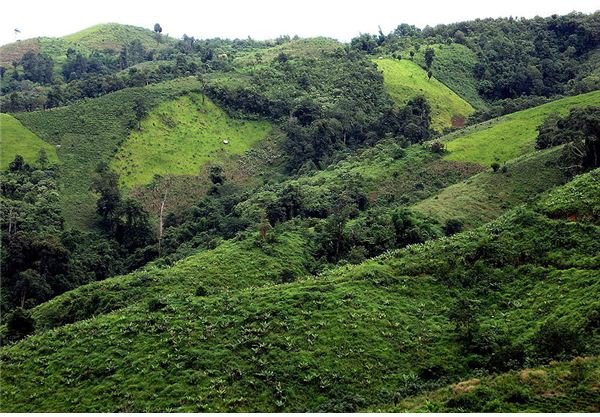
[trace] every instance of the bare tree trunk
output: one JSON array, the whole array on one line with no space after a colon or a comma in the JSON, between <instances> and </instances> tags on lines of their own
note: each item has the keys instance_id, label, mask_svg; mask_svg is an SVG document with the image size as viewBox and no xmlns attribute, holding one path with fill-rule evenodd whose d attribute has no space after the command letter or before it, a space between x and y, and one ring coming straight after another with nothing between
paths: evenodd
<instances>
[{"instance_id":1,"label":"bare tree trunk","mask_svg":"<svg viewBox=\"0 0 600 417\"><path fill-rule=\"evenodd\" d=\"M158 248L159 258L161 255L161 246L163 233L164 217L164 208L168 194L168 189L166 189L163 198L161 202L159 217L159 231L158 244Z\"/></svg>"}]
</instances>

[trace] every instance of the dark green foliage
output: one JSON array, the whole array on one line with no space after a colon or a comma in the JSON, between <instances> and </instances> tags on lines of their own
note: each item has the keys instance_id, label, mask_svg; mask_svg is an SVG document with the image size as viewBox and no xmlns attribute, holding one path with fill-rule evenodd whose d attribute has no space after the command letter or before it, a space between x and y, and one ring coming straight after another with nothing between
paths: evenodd
<instances>
[{"instance_id":1,"label":"dark green foliage","mask_svg":"<svg viewBox=\"0 0 600 417\"><path fill-rule=\"evenodd\" d=\"M5 316L7 332L6 330L6 336L9 341L13 341L18 340L34 332L35 328L35 320L31 317L31 312L20 307Z\"/></svg>"},{"instance_id":2,"label":"dark green foliage","mask_svg":"<svg viewBox=\"0 0 600 417\"><path fill-rule=\"evenodd\" d=\"M541 361L548 361L554 359L564 359L573 357L584 350L582 335L581 329L571 327L571 326L555 321L548 321L543 324L537 332L533 340L533 344L535 352Z\"/></svg>"},{"instance_id":3,"label":"dark green foliage","mask_svg":"<svg viewBox=\"0 0 600 417\"><path fill-rule=\"evenodd\" d=\"M568 115L563 118L554 115L547 118L538 130L539 134L536 143L536 148L541 149L566 144L563 154L563 164L565 169L572 174L595 168L600 166L600 107L573 108Z\"/></svg>"},{"instance_id":4,"label":"dark green foliage","mask_svg":"<svg viewBox=\"0 0 600 417\"><path fill-rule=\"evenodd\" d=\"M435 51L431 48L427 48L424 55L425 64L428 71L431 67L435 56ZM431 76L428 77L431 78Z\"/></svg>"},{"instance_id":5,"label":"dark green foliage","mask_svg":"<svg viewBox=\"0 0 600 417\"><path fill-rule=\"evenodd\" d=\"M444 233L445 233L447 237L460 232L463 230L463 223L464 222L459 219L448 219L444 225Z\"/></svg>"},{"instance_id":6,"label":"dark green foliage","mask_svg":"<svg viewBox=\"0 0 600 417\"><path fill-rule=\"evenodd\" d=\"M31 81L42 84L48 84L53 82L53 74L54 62L50 57L30 51L23 55L21 61L24 71L24 78Z\"/></svg>"},{"instance_id":7,"label":"dark green foliage","mask_svg":"<svg viewBox=\"0 0 600 417\"><path fill-rule=\"evenodd\" d=\"M494 172L498 172L500 168L500 164L497 162L495 162L491 164L492 171Z\"/></svg>"}]
</instances>

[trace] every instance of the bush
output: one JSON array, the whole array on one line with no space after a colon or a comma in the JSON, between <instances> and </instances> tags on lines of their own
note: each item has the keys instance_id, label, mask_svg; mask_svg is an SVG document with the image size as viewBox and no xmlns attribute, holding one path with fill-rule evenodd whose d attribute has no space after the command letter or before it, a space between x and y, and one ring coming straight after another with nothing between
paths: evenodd
<instances>
[{"instance_id":1,"label":"bush","mask_svg":"<svg viewBox=\"0 0 600 417\"><path fill-rule=\"evenodd\" d=\"M152 312L161 310L166 307L165 303L157 299L150 299L148 303L148 311Z\"/></svg>"},{"instance_id":2,"label":"bush","mask_svg":"<svg viewBox=\"0 0 600 417\"><path fill-rule=\"evenodd\" d=\"M35 331L35 321L32 317L30 311L19 307L15 309L12 313L8 314L6 321L7 325L7 338L12 341L21 339Z\"/></svg>"},{"instance_id":3,"label":"bush","mask_svg":"<svg viewBox=\"0 0 600 417\"><path fill-rule=\"evenodd\" d=\"M445 224L443 229L446 236L450 236L457 233L461 232L463 229L463 221L459 219L448 219Z\"/></svg>"},{"instance_id":4,"label":"bush","mask_svg":"<svg viewBox=\"0 0 600 417\"><path fill-rule=\"evenodd\" d=\"M566 359L574 356L581 352L583 345L581 338L580 331L558 322L546 322L541 327L536 334L532 342L535 347L535 352L539 360L546 361L554 359Z\"/></svg>"},{"instance_id":5,"label":"bush","mask_svg":"<svg viewBox=\"0 0 600 417\"><path fill-rule=\"evenodd\" d=\"M195 295L201 297L199 296L204 296L208 295L208 292L206 288L202 286L198 286L195 292Z\"/></svg>"},{"instance_id":6,"label":"bush","mask_svg":"<svg viewBox=\"0 0 600 417\"><path fill-rule=\"evenodd\" d=\"M491 169L492 167L493 172L498 172L498 171L500 168L500 164L496 162L495 162L491 164Z\"/></svg>"}]
</instances>

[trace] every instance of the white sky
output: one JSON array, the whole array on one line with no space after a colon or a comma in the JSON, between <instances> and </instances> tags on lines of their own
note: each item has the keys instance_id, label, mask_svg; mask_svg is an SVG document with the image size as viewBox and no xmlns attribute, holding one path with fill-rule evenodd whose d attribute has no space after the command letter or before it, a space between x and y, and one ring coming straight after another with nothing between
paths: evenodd
<instances>
[{"instance_id":1,"label":"white sky","mask_svg":"<svg viewBox=\"0 0 600 417\"><path fill-rule=\"evenodd\" d=\"M184 33L197 38L207 38L211 37L269 39L285 34L307 37L321 35L347 41L362 32L375 33L379 24L386 34L400 23L414 24L419 27L489 17L523 16L528 17L564 14L574 11L589 13L600 9L600 3L596 0L409 0L294 0L212 0L208 1L158 0L79 0L2 0L0 7L0 44L15 42L14 27L21 30L20 39L42 36L63 36L99 23L115 22L151 28L158 21L163 28L163 32L179 39Z\"/></svg>"}]
</instances>

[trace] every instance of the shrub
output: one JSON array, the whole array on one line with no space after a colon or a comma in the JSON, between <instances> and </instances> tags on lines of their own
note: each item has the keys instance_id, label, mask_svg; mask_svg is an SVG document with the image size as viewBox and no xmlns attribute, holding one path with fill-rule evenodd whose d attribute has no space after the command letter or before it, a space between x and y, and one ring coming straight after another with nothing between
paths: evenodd
<instances>
[{"instance_id":1,"label":"shrub","mask_svg":"<svg viewBox=\"0 0 600 417\"><path fill-rule=\"evenodd\" d=\"M492 167L493 172L498 172L498 171L500 168L500 164L496 162L495 162L491 164L491 169Z\"/></svg>"},{"instance_id":2,"label":"shrub","mask_svg":"<svg viewBox=\"0 0 600 417\"><path fill-rule=\"evenodd\" d=\"M157 299L152 298L148 302L148 310L151 312L162 310L166 305L165 303Z\"/></svg>"},{"instance_id":3,"label":"shrub","mask_svg":"<svg viewBox=\"0 0 600 417\"><path fill-rule=\"evenodd\" d=\"M24 309L19 307L7 316L6 322L7 324L7 338L12 341L21 339L35 331L35 321L32 317L30 311Z\"/></svg>"},{"instance_id":4,"label":"shrub","mask_svg":"<svg viewBox=\"0 0 600 417\"><path fill-rule=\"evenodd\" d=\"M201 296L206 296L208 293L207 289L203 286L198 286L195 292L195 295L200 297Z\"/></svg>"},{"instance_id":5,"label":"shrub","mask_svg":"<svg viewBox=\"0 0 600 417\"><path fill-rule=\"evenodd\" d=\"M543 324L534 337L533 343L536 354L539 360L546 361L556 359L565 359L574 356L580 352L582 348L582 341L579 331L561 323L549 321Z\"/></svg>"},{"instance_id":6,"label":"shrub","mask_svg":"<svg viewBox=\"0 0 600 417\"><path fill-rule=\"evenodd\" d=\"M459 219L454 218L452 219L448 219L445 224L443 229L446 236L450 236L457 233L461 232L463 229L463 221Z\"/></svg>"}]
</instances>

